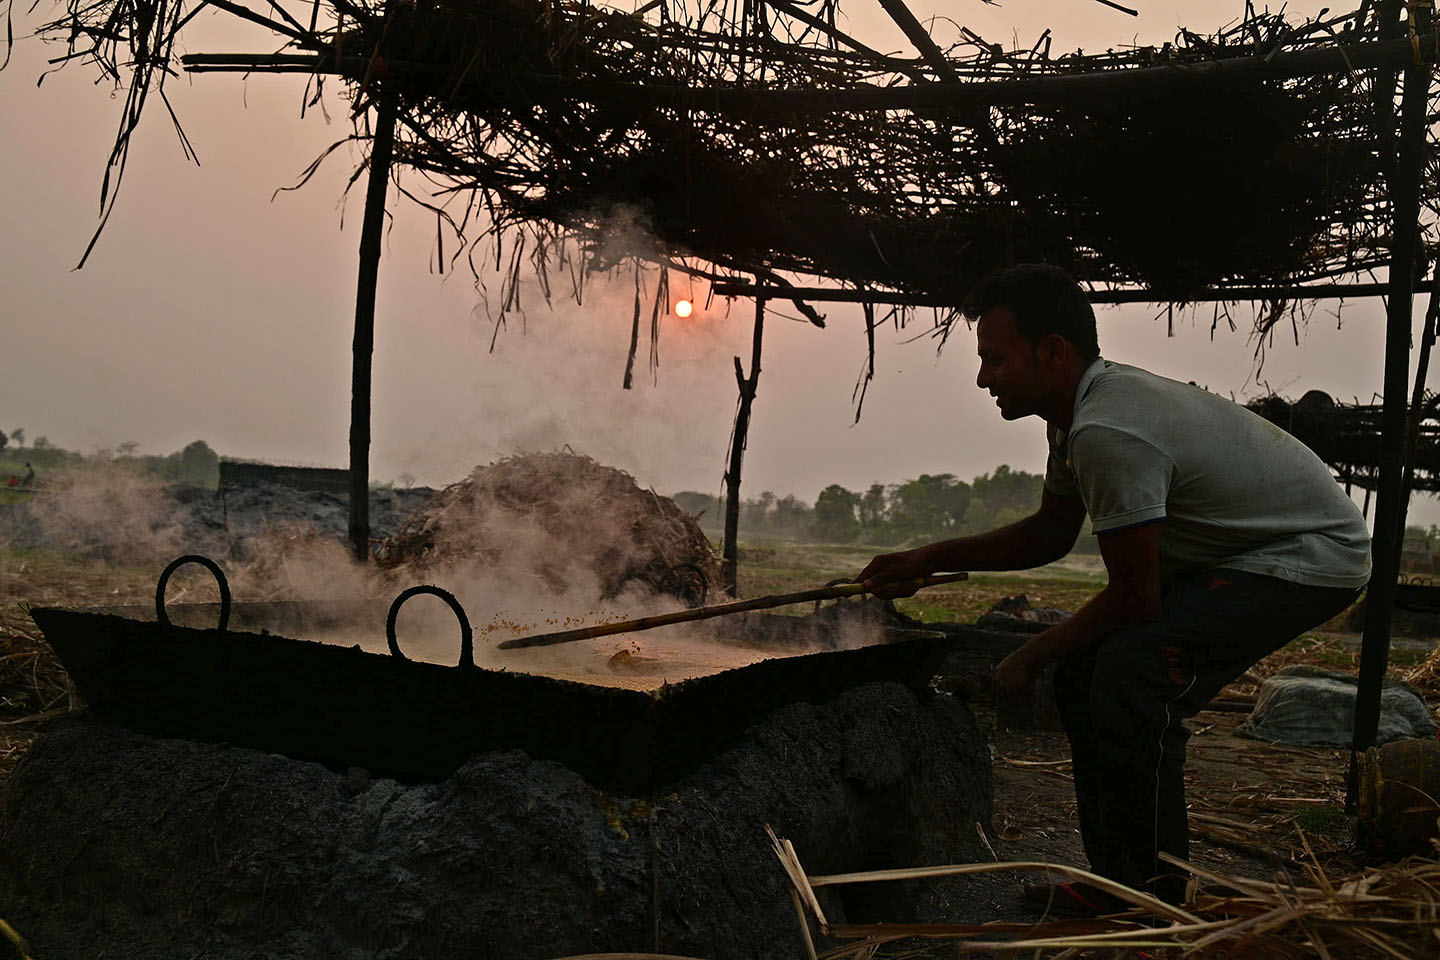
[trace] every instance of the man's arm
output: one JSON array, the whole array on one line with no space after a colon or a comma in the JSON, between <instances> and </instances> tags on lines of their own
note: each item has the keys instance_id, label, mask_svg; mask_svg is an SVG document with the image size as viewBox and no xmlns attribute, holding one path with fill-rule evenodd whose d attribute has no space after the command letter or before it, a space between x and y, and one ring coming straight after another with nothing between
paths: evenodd
<instances>
[{"instance_id":1,"label":"man's arm","mask_svg":"<svg viewBox=\"0 0 1440 960\"><path fill-rule=\"evenodd\" d=\"M1036 635L997 666L995 681L997 699L1019 695L1032 686L1043 667L1071 653L1094 647L1105 637L1122 628L1158 618L1161 612L1159 565L1159 521L1099 534L1097 538L1109 577L1108 585L1068 619Z\"/></svg>"},{"instance_id":2,"label":"man's arm","mask_svg":"<svg viewBox=\"0 0 1440 960\"><path fill-rule=\"evenodd\" d=\"M1037 513L1017 522L982 534L934 543L907 551L876 556L857 577L871 591L887 598L909 594L884 590L886 585L918 578L942 571L1010 570L1037 567L1062 558L1073 548L1086 513L1082 500L1057 496L1045 490Z\"/></svg>"}]
</instances>

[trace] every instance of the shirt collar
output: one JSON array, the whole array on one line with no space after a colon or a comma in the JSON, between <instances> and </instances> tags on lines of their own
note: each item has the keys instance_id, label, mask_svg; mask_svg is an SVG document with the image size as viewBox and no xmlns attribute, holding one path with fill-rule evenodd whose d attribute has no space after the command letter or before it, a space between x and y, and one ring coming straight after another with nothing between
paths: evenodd
<instances>
[{"instance_id":1,"label":"shirt collar","mask_svg":"<svg viewBox=\"0 0 1440 960\"><path fill-rule=\"evenodd\" d=\"M1097 376L1101 373L1107 364L1103 357L1097 356L1084 370L1077 384L1075 399L1076 408L1083 401Z\"/></svg>"}]
</instances>

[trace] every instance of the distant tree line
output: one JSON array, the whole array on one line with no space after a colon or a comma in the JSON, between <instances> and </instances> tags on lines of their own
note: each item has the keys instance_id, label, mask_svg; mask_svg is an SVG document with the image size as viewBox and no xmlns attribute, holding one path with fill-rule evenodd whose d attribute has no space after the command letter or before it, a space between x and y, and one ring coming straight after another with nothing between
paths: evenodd
<instances>
[{"instance_id":1,"label":"distant tree line","mask_svg":"<svg viewBox=\"0 0 1440 960\"><path fill-rule=\"evenodd\" d=\"M156 476L165 482L217 489L219 482L219 456L202 440L196 440L178 451L162 456L137 454L138 444L131 442L122 443L112 449L103 449L89 455L55 446L44 436L36 437L31 446L24 446L24 430L18 429L9 432L5 443L0 445L0 474L17 476L24 473L27 462L36 472L38 482L43 485L45 474L60 468L115 463L138 469Z\"/></svg>"},{"instance_id":2,"label":"distant tree line","mask_svg":"<svg viewBox=\"0 0 1440 960\"><path fill-rule=\"evenodd\" d=\"M903 546L977 533L1015 522L1033 513L1040 503L1043 477L1001 465L992 472L982 474L965 483L952 474L925 475L897 484L873 484L863 491L853 491L834 483L821 490L813 507L793 496L778 497L770 491L743 501L740 516L742 534L784 537L831 543L861 543L885 546ZM708 528L719 528L724 503L710 494L687 491L675 495L674 499Z\"/></svg>"}]
</instances>

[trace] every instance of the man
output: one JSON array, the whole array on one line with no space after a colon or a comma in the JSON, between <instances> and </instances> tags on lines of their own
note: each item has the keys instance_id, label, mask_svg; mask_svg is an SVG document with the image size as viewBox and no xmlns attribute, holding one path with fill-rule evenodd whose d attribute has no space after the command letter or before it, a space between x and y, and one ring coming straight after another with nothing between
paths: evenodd
<instances>
[{"instance_id":1,"label":"man","mask_svg":"<svg viewBox=\"0 0 1440 960\"><path fill-rule=\"evenodd\" d=\"M1040 506L1031 517L998 530L876 557L858 577L882 597L907 595L897 582L940 571L1023 569L1058 560L1072 548L1088 511L1108 574L1108 585L1067 620L1033 637L998 666L994 680L998 699L1025 696L1046 664L1055 662L1055 696L1071 746L1082 840L1094 872L1174 902L1183 900L1185 875L1157 858L1161 851L1186 860L1189 849L1182 766L1188 733L1182 723L1255 662L1351 605L1370 575L1369 539L1362 516L1312 451L1246 409L1207 391L1100 358L1093 309L1072 277L1048 265L1018 265L984 279L971 294L963 313L978 322L979 386L989 391L1007 421L1035 415L1046 421L1050 452ZM1115 903L1082 883L1027 887L1027 896L1080 912L1103 912Z\"/></svg>"}]
</instances>

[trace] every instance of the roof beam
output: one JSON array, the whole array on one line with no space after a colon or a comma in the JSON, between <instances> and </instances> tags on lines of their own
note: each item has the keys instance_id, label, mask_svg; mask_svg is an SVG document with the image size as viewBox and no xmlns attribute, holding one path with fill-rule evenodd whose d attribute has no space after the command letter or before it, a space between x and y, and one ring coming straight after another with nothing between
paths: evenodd
<instances>
[{"instance_id":1,"label":"roof beam","mask_svg":"<svg viewBox=\"0 0 1440 960\"><path fill-rule=\"evenodd\" d=\"M490 74L472 81L478 86L519 90L530 94L597 103L745 113L751 119L766 112L783 117L811 113L944 109L987 106L1022 106L1108 99L1120 96L1159 97L1181 87L1225 81L1257 82L1414 64L1417 53L1423 63L1435 62L1435 47L1423 43L1417 52L1408 39L1348 45L1324 45L1288 52L1149 67L983 81L960 80L890 87L867 85L842 90L786 89L781 90L641 84L536 74ZM329 54L187 54L180 59L188 71L339 73L353 77L363 76L370 58ZM453 72L450 67L391 59L386 66L393 76L447 78Z\"/></svg>"},{"instance_id":2,"label":"roof beam","mask_svg":"<svg viewBox=\"0 0 1440 960\"><path fill-rule=\"evenodd\" d=\"M1087 291L1090 301L1097 304L1235 302L1282 299L1289 300L1320 300L1358 298L1390 295L1391 287L1389 283L1357 283L1353 284L1310 284L1241 286L1214 288L1203 291L1182 301L1174 301L1149 289L1116 289ZM870 303L903 306L954 308L960 306L955 296L937 294L821 287L773 287L745 281L719 281L711 285L711 292L717 296L797 299L818 302ZM1414 283L1416 292L1428 291L1434 281L1422 278Z\"/></svg>"}]
</instances>

